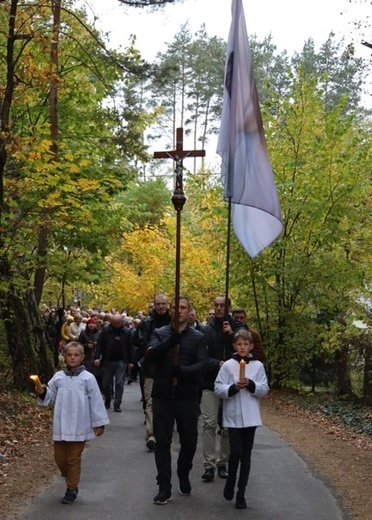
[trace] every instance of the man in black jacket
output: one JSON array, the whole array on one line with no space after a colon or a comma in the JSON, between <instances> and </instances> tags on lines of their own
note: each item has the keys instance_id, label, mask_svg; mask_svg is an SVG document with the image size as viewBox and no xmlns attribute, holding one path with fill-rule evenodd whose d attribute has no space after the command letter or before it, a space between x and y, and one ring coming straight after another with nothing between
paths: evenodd
<instances>
[{"instance_id":1,"label":"man in black jacket","mask_svg":"<svg viewBox=\"0 0 372 520\"><path fill-rule=\"evenodd\" d=\"M229 313L231 305L230 299L227 303L228 307L226 309L226 297L220 294L214 301L215 316L202 328L206 338L209 357L207 371L204 378L201 405L203 424L203 462L205 470L201 478L203 482L211 482L214 478L216 468L220 478L226 479L228 477L227 468L229 453L229 442L227 430L221 427L220 421L222 401L214 393L214 383L221 365L233 355L233 341L234 333L241 328L246 328L239 322L231 318ZM218 458L216 454L216 442L220 443ZM217 427L220 434L219 441L217 441Z\"/></svg>"},{"instance_id":2,"label":"man in black jacket","mask_svg":"<svg viewBox=\"0 0 372 520\"><path fill-rule=\"evenodd\" d=\"M146 356L149 360L154 360L155 366L153 389L152 393L153 405L154 432L156 437L155 458L157 470L157 482L159 486L159 492L154 499L154 504L166 504L171 498L171 446L174 422L176 422L180 445L180 450L177 463L177 473L179 480L179 492L183 495L189 495L191 491L189 476L197 444L197 428L199 408L200 383L205 369L208 356L205 337L202 333L188 326L188 316L190 308L190 304L187 298L180 296L178 304L174 298L171 303L171 315L172 323L159 329L155 329L151 337ZM176 307L178 307L178 321L176 317ZM176 330L176 320L179 325Z\"/></svg>"},{"instance_id":3,"label":"man in black jacket","mask_svg":"<svg viewBox=\"0 0 372 520\"><path fill-rule=\"evenodd\" d=\"M154 373L154 365L145 356L149 343L151 335L155 328L160 328L171 323L171 317L168 308L167 297L161 293L157 293L154 298L154 306L149 315L139 326L133 338L134 347L137 347L136 357L141 366L140 369L140 375L143 392L143 398L145 402L146 446L151 451L155 449L156 439L153 430L152 392Z\"/></svg>"},{"instance_id":4,"label":"man in black jacket","mask_svg":"<svg viewBox=\"0 0 372 520\"><path fill-rule=\"evenodd\" d=\"M130 331L123 324L123 317L119 314L114 314L111 319L111 323L102 329L98 338L94 358L94 362L95 366L102 366L102 387L105 398L105 405L107 409L110 408L111 400L111 392L113 381L115 381L114 388L114 412L122 412L120 407L122 400L126 370L132 368L134 360L134 353L132 343L132 337Z\"/></svg>"}]
</instances>

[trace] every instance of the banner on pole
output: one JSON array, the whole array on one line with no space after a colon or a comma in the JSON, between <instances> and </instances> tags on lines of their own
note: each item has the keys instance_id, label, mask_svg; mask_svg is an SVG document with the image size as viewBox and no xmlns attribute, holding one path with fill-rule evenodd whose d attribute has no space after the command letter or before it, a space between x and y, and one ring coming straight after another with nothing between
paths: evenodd
<instances>
[{"instance_id":1,"label":"banner on pole","mask_svg":"<svg viewBox=\"0 0 372 520\"><path fill-rule=\"evenodd\" d=\"M252 258L256 256L279 236L282 230L282 219L278 197L267 149L254 74L252 61L244 14L242 0L232 0L232 19L227 48L222 116L217 148L217 153L221 156L222 162L221 178L224 188L224 199L231 199L233 227L236 235L243 247Z\"/></svg>"}]
</instances>

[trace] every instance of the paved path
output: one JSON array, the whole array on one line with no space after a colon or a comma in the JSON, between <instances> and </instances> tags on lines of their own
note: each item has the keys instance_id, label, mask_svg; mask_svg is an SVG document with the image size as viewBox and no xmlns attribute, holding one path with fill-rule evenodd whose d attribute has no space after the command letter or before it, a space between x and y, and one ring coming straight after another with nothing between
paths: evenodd
<instances>
[{"instance_id":1,"label":"paved path","mask_svg":"<svg viewBox=\"0 0 372 520\"><path fill-rule=\"evenodd\" d=\"M262 520L348 520L339 504L327 487L295 452L276 434L264 427L258 429L252 457L252 468L246 496L249 508L245 510L236 510L233 502L226 502L222 495L224 481L218 478L211 483L204 483L199 479L203 471L200 440L191 474L192 494L187 497L179 495L176 473L173 471L173 500L164 506L152 504L152 500L157 492L155 477L156 473L153 454L145 449L143 415L138 382L125 387L122 414L109 411L111 423L103 436L90 442L84 453L82 475L77 502L70 506L60 504L65 488L62 477L56 477L42 494L31 501L20 516L19 520L103 520L107 519L140 520L227 520L238 518ZM178 445L176 434L173 446L173 469L175 464Z\"/></svg>"}]
</instances>

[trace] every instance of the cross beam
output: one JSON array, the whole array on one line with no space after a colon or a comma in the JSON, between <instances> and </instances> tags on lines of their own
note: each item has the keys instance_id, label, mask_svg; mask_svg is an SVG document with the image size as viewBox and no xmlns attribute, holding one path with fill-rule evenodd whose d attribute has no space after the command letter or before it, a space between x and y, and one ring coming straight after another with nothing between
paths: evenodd
<instances>
[{"instance_id":1,"label":"cross beam","mask_svg":"<svg viewBox=\"0 0 372 520\"><path fill-rule=\"evenodd\" d=\"M186 197L183 191L183 159L190 157L205 157L205 150L183 150L183 128L177 128L176 133L176 149L171 151L154 152L154 159L172 158L176 163L176 167L175 171L176 175L175 190L172 198L172 202L177 211L181 211L186 200Z\"/></svg>"},{"instance_id":2,"label":"cross beam","mask_svg":"<svg viewBox=\"0 0 372 520\"><path fill-rule=\"evenodd\" d=\"M192 151L183 150L183 128L177 128L176 133L176 150L170 151L154 152L154 159L167 158L172 158L177 162L181 161L182 162L184 158L189 157L205 157L205 150L190 150Z\"/></svg>"}]
</instances>

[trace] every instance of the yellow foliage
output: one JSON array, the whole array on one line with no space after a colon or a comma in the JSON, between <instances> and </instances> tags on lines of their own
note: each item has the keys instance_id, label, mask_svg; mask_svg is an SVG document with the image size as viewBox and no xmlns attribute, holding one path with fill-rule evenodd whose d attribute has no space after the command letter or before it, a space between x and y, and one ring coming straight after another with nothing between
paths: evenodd
<instances>
[{"instance_id":1,"label":"yellow foliage","mask_svg":"<svg viewBox=\"0 0 372 520\"><path fill-rule=\"evenodd\" d=\"M170 298L174 296L175 288L175 245L176 241L175 224L175 219L171 217L166 217L163 223L166 229L150 228L135 228L130 232L124 234L120 249L107 260L111 272L110 281L110 301L105 303L109 306L115 305L120 308L125 308L134 313L147 308L148 303L157 292L163 292ZM187 228L183 227L181 234L180 292L188 296L202 318L210 306L212 299L222 290L218 283L223 277L223 269L216 268L213 259L213 252L204 237L197 239L191 235Z\"/></svg>"},{"instance_id":2,"label":"yellow foliage","mask_svg":"<svg viewBox=\"0 0 372 520\"><path fill-rule=\"evenodd\" d=\"M40 160L41 158L41 153L37 151L31 151L29 154L29 159L32 160Z\"/></svg>"},{"instance_id":3,"label":"yellow foliage","mask_svg":"<svg viewBox=\"0 0 372 520\"><path fill-rule=\"evenodd\" d=\"M78 173L80 172L80 168L75 164L70 164L69 168L69 172L72 173Z\"/></svg>"},{"instance_id":4,"label":"yellow foliage","mask_svg":"<svg viewBox=\"0 0 372 520\"><path fill-rule=\"evenodd\" d=\"M90 165L90 161L86 160L87 159L83 159L79 161L79 166L81 167L85 167Z\"/></svg>"}]
</instances>

